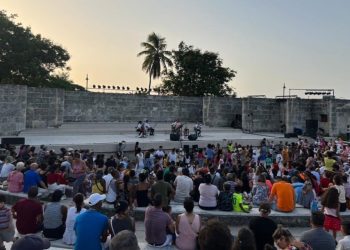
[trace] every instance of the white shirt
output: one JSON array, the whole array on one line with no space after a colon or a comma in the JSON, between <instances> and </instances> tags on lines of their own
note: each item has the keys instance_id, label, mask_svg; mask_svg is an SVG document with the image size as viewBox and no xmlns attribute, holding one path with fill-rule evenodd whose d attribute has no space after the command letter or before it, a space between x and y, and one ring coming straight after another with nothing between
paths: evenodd
<instances>
[{"instance_id":1,"label":"white shirt","mask_svg":"<svg viewBox=\"0 0 350 250\"><path fill-rule=\"evenodd\" d=\"M9 163L5 163L2 167L0 175L0 177L8 177L9 173L13 171L15 167L13 164Z\"/></svg>"},{"instance_id":2,"label":"white shirt","mask_svg":"<svg viewBox=\"0 0 350 250\"><path fill-rule=\"evenodd\" d=\"M350 235L346 235L343 239L339 240L337 245L336 250L350 250Z\"/></svg>"},{"instance_id":3,"label":"white shirt","mask_svg":"<svg viewBox=\"0 0 350 250\"><path fill-rule=\"evenodd\" d=\"M177 202L183 202L186 197L190 197L190 191L194 190L193 189L193 182L191 178L187 176L183 175L178 175L180 176L177 176L174 182L174 184L176 187L176 191L174 199Z\"/></svg>"},{"instance_id":4,"label":"white shirt","mask_svg":"<svg viewBox=\"0 0 350 250\"><path fill-rule=\"evenodd\" d=\"M168 160L171 164L171 162L175 162L176 164L177 156L176 152L172 153L174 152L170 152L168 155Z\"/></svg>"},{"instance_id":5,"label":"white shirt","mask_svg":"<svg viewBox=\"0 0 350 250\"><path fill-rule=\"evenodd\" d=\"M200 198L199 201L199 205L205 207L216 207L217 205L217 196L219 192L218 188L214 185L208 185L204 183L201 183L199 187Z\"/></svg>"}]
</instances>

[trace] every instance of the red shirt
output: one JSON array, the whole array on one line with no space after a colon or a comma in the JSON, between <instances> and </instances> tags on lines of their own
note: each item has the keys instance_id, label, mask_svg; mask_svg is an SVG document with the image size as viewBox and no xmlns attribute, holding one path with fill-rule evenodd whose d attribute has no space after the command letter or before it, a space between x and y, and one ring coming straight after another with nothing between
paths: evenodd
<instances>
[{"instance_id":1,"label":"red shirt","mask_svg":"<svg viewBox=\"0 0 350 250\"><path fill-rule=\"evenodd\" d=\"M17 229L20 234L25 234L36 233L41 230L40 226L42 225L37 222L37 218L39 215L43 215L43 212L42 205L37 201L29 199L25 199L17 202L12 208L16 213L17 215L16 225Z\"/></svg>"},{"instance_id":2,"label":"red shirt","mask_svg":"<svg viewBox=\"0 0 350 250\"><path fill-rule=\"evenodd\" d=\"M67 184L67 182L64 178L62 174L58 173L49 173L47 176L47 183L50 184L58 183L59 184Z\"/></svg>"}]
</instances>

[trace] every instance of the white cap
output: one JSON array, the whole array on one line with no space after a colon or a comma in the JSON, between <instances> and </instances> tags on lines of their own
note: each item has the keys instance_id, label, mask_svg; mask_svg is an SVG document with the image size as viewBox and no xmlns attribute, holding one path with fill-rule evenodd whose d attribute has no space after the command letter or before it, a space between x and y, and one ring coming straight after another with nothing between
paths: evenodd
<instances>
[{"instance_id":1,"label":"white cap","mask_svg":"<svg viewBox=\"0 0 350 250\"><path fill-rule=\"evenodd\" d=\"M88 199L88 202L87 203L91 206L93 206L97 204L97 203L106 199L106 195L103 194L101 195L97 193L93 193L93 195L92 193Z\"/></svg>"},{"instance_id":2,"label":"white cap","mask_svg":"<svg viewBox=\"0 0 350 250\"><path fill-rule=\"evenodd\" d=\"M74 151L74 149L70 147L66 150L69 151Z\"/></svg>"}]
</instances>

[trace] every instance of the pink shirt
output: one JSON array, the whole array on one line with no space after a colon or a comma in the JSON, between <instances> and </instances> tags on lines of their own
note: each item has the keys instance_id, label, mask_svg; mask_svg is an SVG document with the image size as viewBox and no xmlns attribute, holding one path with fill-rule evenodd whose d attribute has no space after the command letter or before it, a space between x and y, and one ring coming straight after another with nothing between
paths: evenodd
<instances>
[{"instance_id":1,"label":"pink shirt","mask_svg":"<svg viewBox=\"0 0 350 250\"><path fill-rule=\"evenodd\" d=\"M14 193L18 193L23 191L23 185L24 181L23 178L23 173L18 171L12 171L9 175L7 180L8 182L8 191Z\"/></svg>"}]
</instances>

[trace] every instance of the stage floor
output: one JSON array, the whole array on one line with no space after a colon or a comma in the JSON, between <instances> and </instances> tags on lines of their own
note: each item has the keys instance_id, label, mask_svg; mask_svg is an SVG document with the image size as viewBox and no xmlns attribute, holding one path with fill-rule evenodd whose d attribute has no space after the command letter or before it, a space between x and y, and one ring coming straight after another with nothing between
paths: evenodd
<instances>
[{"instance_id":1,"label":"stage floor","mask_svg":"<svg viewBox=\"0 0 350 250\"><path fill-rule=\"evenodd\" d=\"M113 152L117 144L122 141L126 141L126 150L132 150L136 142L139 142L142 148L156 148L160 145L167 149L175 147L181 147L187 144L191 146L196 145L203 147L210 143L219 143L224 147L229 140L244 145L258 145L263 138L276 142L285 141L282 134L278 133L245 133L238 129L223 127L211 127L203 126L202 131L202 136L195 141L190 141L186 138L180 141L170 141L170 123L159 123L155 125L155 135L143 138L139 138L136 132L134 123L67 123L58 128L30 129L23 131L18 135L25 138L25 143L31 145L38 146L44 144L53 147L67 147L69 146L81 149L91 149L97 152ZM193 124L187 124L188 128L193 128ZM296 138L288 140L296 141Z\"/></svg>"}]
</instances>

